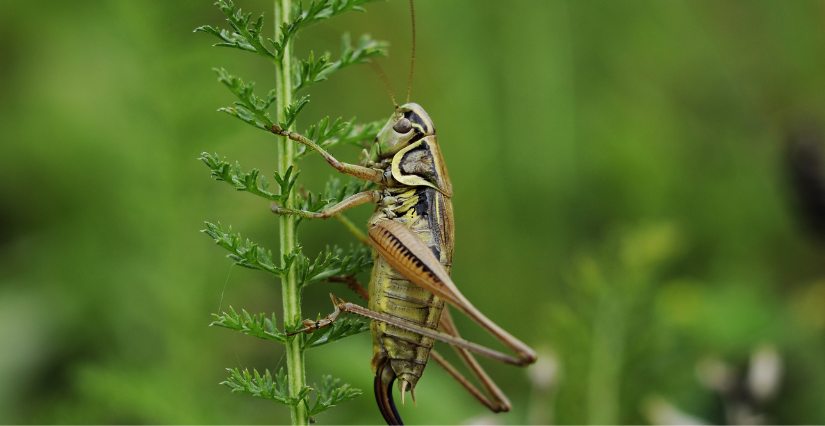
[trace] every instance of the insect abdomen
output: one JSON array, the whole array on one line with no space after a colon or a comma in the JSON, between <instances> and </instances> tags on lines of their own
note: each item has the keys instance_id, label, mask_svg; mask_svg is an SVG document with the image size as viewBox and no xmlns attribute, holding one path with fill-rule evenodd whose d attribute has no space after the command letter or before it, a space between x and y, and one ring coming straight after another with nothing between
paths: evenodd
<instances>
[{"instance_id":1,"label":"insect abdomen","mask_svg":"<svg viewBox=\"0 0 825 426\"><path fill-rule=\"evenodd\" d=\"M378 208L370 221L371 225L386 220L392 220L409 228L424 244L430 248L448 270L452 260L452 233L444 234L443 218L448 217L452 223L452 215L444 215L444 208L450 209L449 200L432 188L399 187L387 189L397 199L396 208ZM370 309L430 329L437 329L445 302L412 282L376 253L370 286ZM429 357L429 352L433 345L432 339L404 329L381 322L374 321L371 326L374 348L372 367L375 372L388 361L399 380L407 380L412 390L421 376Z\"/></svg>"},{"instance_id":2,"label":"insect abdomen","mask_svg":"<svg viewBox=\"0 0 825 426\"><path fill-rule=\"evenodd\" d=\"M371 283L370 309L431 329L437 328L445 302L409 281L383 259L376 254ZM398 379L408 381L411 389L415 387L429 358L429 352L433 345L433 339L418 334L386 323L375 321L371 324L374 347L372 364L374 372L380 364L388 361Z\"/></svg>"}]
</instances>

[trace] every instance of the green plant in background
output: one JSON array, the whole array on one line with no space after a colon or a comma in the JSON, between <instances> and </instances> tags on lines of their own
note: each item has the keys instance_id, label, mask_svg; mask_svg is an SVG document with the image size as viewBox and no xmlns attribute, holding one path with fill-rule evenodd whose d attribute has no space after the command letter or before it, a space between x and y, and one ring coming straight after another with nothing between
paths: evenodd
<instances>
[{"instance_id":1,"label":"green plant in background","mask_svg":"<svg viewBox=\"0 0 825 426\"><path fill-rule=\"evenodd\" d=\"M274 64L276 86L264 98L253 93L254 83L247 83L223 69L215 69L219 79L237 98L233 106L219 109L267 133L275 126L284 130L294 129L297 117L309 101L308 95L298 96L299 91L324 80L333 72L354 64L366 63L370 57L386 55L386 44L363 35L354 47L348 34L342 37L342 50L339 60L333 61L327 53L316 59L312 52L306 60L294 58L292 46L298 32L314 24L351 10L363 11L362 5L376 0L312 0L305 10L301 2L275 0L275 22L279 23L274 39L263 36L264 15L253 21L250 13L244 14L229 0L220 0L216 4L226 16L231 30L203 26L195 29L215 36L221 40L215 46L228 47L254 53ZM230 309L229 313L215 314L213 325L229 328L252 336L281 343L286 346L287 372L281 371L274 375L267 370L263 373L230 369L230 378L224 382L234 392L246 393L291 407L292 424L308 424L310 417L361 394L361 391L328 376L315 388L307 387L304 360L305 350L338 340L368 330L368 323L345 319L309 336L302 334L289 337L277 328L274 313L271 319ZM280 243L278 256L233 232L208 222L204 232L230 252L229 257L242 266L267 272L280 278L283 298L283 327L286 332L296 331L301 322L301 289L307 285L324 280L343 280L371 266L371 254L366 246L359 244L347 250L335 246L316 256L314 262L303 254L297 238L297 229L302 219L294 216L279 216ZM306 149L295 147L295 142L287 138L279 138L278 171L273 174L278 188L271 193L269 183L256 168L244 173L236 162L234 167L215 154L203 153L201 158L210 168L215 179L232 185L236 190L248 192L285 207L318 211L363 189L357 180L344 182L333 176L318 197L295 191L298 174L297 160L306 154ZM302 134L326 149L345 144L360 144L374 139L382 123L355 124L338 119L331 121L325 118ZM310 401L312 392L317 392L314 401ZM274 107L274 118L267 112Z\"/></svg>"},{"instance_id":2,"label":"green plant in background","mask_svg":"<svg viewBox=\"0 0 825 426\"><path fill-rule=\"evenodd\" d=\"M651 355L663 350L655 335L661 326L655 315L655 298L660 292L660 282L666 274L667 267L677 259L685 243L677 225L669 221L620 229L595 248L584 250L577 255L568 273L565 303L551 302L544 322L567 373L582 380L564 383L559 392L559 406L557 423L616 424L636 423L642 400L658 385L653 378L644 376L638 372L637 364L654 365L662 361ZM671 381L683 383L685 371L667 371Z\"/></svg>"}]
</instances>

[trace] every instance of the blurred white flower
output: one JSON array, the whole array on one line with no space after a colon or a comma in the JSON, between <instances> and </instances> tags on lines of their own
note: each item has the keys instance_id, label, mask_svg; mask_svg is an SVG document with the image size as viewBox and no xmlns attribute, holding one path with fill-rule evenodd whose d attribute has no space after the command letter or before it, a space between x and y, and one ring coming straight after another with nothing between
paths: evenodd
<instances>
[{"instance_id":1,"label":"blurred white flower","mask_svg":"<svg viewBox=\"0 0 825 426\"><path fill-rule=\"evenodd\" d=\"M770 400L777 394L783 374L783 365L781 357L774 346L764 345L752 353L747 379L748 386L753 394L761 403Z\"/></svg>"}]
</instances>

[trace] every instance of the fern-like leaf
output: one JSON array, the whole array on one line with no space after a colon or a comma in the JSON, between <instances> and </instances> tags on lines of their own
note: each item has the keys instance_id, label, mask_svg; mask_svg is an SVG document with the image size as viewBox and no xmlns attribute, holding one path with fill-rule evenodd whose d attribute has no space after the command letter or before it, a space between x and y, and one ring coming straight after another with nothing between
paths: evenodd
<instances>
[{"instance_id":1,"label":"fern-like leaf","mask_svg":"<svg viewBox=\"0 0 825 426\"><path fill-rule=\"evenodd\" d=\"M334 66L334 62L330 62L329 55L321 55L316 62L314 58L314 52L310 52L308 60L300 60L295 66L293 78L293 90L296 92L313 84L321 82L327 79L325 71Z\"/></svg>"},{"instance_id":2,"label":"fern-like leaf","mask_svg":"<svg viewBox=\"0 0 825 426\"><path fill-rule=\"evenodd\" d=\"M312 348L317 347L354 335L370 330L369 322L358 319L346 317L339 317L332 325L316 330L307 337L304 344L306 348Z\"/></svg>"},{"instance_id":3,"label":"fern-like leaf","mask_svg":"<svg viewBox=\"0 0 825 426\"><path fill-rule=\"evenodd\" d=\"M360 37L357 46L353 47L349 33L342 34L342 51L340 59L331 65L327 73L353 65L367 63L370 57L383 56L387 56L388 42L373 40L369 34L365 34Z\"/></svg>"},{"instance_id":4,"label":"fern-like leaf","mask_svg":"<svg viewBox=\"0 0 825 426\"><path fill-rule=\"evenodd\" d=\"M322 56L316 61L312 51L308 60L301 60L294 66L293 89L296 92L312 85L326 80L331 73L349 66L368 62L370 57L387 56L387 43L382 41L376 41L366 34L361 37L357 46L353 47L349 34L343 34L342 39L342 52L339 60L331 62L328 54Z\"/></svg>"},{"instance_id":5,"label":"fern-like leaf","mask_svg":"<svg viewBox=\"0 0 825 426\"><path fill-rule=\"evenodd\" d=\"M339 117L324 133L324 129L319 131L322 125L327 125L328 119L321 120L318 125L312 125L306 132L308 138L312 140L318 130L318 144L323 148L328 149L342 145L352 145L364 148L368 148L368 144L372 143L385 124L387 120L380 120L362 124L355 124L355 117L348 122L343 122ZM311 152L304 144L297 148L296 159L303 158Z\"/></svg>"},{"instance_id":6,"label":"fern-like leaf","mask_svg":"<svg viewBox=\"0 0 825 426\"><path fill-rule=\"evenodd\" d=\"M243 240L239 234L234 234L230 226L228 232L224 232L220 224L216 225L205 221L207 228L201 231L213 238L217 244L230 251L229 257L235 261L235 264L252 269L259 269L280 277L286 276L292 264L296 259L298 255L298 249L294 252L284 255L285 268L279 267L272 262L271 255L271 251L265 250L249 240Z\"/></svg>"},{"instance_id":7,"label":"fern-like leaf","mask_svg":"<svg viewBox=\"0 0 825 426\"><path fill-rule=\"evenodd\" d=\"M240 315L230 306L230 313L223 312L221 315L213 314L214 321L209 325L232 329L254 337L286 343L288 336L276 328L275 316L273 312L272 318L266 318L264 314L255 315L251 315L243 309Z\"/></svg>"},{"instance_id":8,"label":"fern-like leaf","mask_svg":"<svg viewBox=\"0 0 825 426\"><path fill-rule=\"evenodd\" d=\"M211 170L212 177L219 181L223 181L233 186L236 190L248 192L266 199L272 201L281 203L285 201L294 187L298 174L292 175L292 167L289 168L283 178L276 172L274 177L280 188L280 194L275 194L268 191L269 183L262 177L259 178L259 170L253 169L246 173L242 172L240 165L236 163L234 168L223 159L219 158L218 154L211 154L203 152L200 158Z\"/></svg>"},{"instance_id":9,"label":"fern-like leaf","mask_svg":"<svg viewBox=\"0 0 825 426\"><path fill-rule=\"evenodd\" d=\"M348 384L341 385L341 379L334 379L330 376L324 376L319 390L316 390L317 394L314 403L309 411L309 416L314 416L327 410L339 404L355 398L362 394L361 390L353 388Z\"/></svg>"},{"instance_id":10,"label":"fern-like leaf","mask_svg":"<svg viewBox=\"0 0 825 426\"><path fill-rule=\"evenodd\" d=\"M360 6L379 0L322 0L317 3L324 6L316 13L311 17L307 16L305 20L304 26L309 26L334 16L350 11L366 11ZM315 4L316 0L313 0L311 5ZM310 8L312 11L312 6Z\"/></svg>"},{"instance_id":11,"label":"fern-like leaf","mask_svg":"<svg viewBox=\"0 0 825 426\"><path fill-rule=\"evenodd\" d=\"M366 184L362 181L354 177L344 178L332 175L325 185L324 191L322 197L333 203L337 203L345 199L362 191L376 187L371 183Z\"/></svg>"},{"instance_id":12,"label":"fern-like leaf","mask_svg":"<svg viewBox=\"0 0 825 426\"><path fill-rule=\"evenodd\" d=\"M299 114L304 107L309 101L309 96L304 96L294 101L292 104L291 104L286 107L284 111L285 121L279 123L280 128L285 130L289 128L296 119Z\"/></svg>"},{"instance_id":13,"label":"fern-like leaf","mask_svg":"<svg viewBox=\"0 0 825 426\"><path fill-rule=\"evenodd\" d=\"M331 277L351 275L358 273L371 268L373 264L371 247L360 244L345 250L336 246L319 254L314 263L310 265L306 260L303 265L299 264L299 272L304 265L303 272L298 273L303 286L324 280Z\"/></svg>"},{"instance_id":14,"label":"fern-like leaf","mask_svg":"<svg viewBox=\"0 0 825 426\"><path fill-rule=\"evenodd\" d=\"M288 406L294 406L302 402L313 389L309 387L304 387L295 395L289 395L287 379L282 367L274 379L267 368L263 376L254 369L252 374L246 369L242 372L236 369L227 369L230 373L230 377L225 381L221 383L231 388L232 392L246 393L256 397L270 400Z\"/></svg>"},{"instance_id":15,"label":"fern-like leaf","mask_svg":"<svg viewBox=\"0 0 825 426\"><path fill-rule=\"evenodd\" d=\"M266 98L260 98L252 92L256 83L244 83L242 79L232 75L222 68L216 68L212 69L218 74L218 80L230 89L230 91L239 99L234 103L235 107L228 107L220 108L219 111L225 112L240 119L248 124L268 132L267 126L271 126L273 122L268 113L267 110L276 99L276 92L274 89L269 92Z\"/></svg>"},{"instance_id":16,"label":"fern-like leaf","mask_svg":"<svg viewBox=\"0 0 825 426\"><path fill-rule=\"evenodd\" d=\"M233 48L256 53L271 60L282 57L283 53L276 48L275 52L271 51L264 46L264 39L262 35L264 16L262 13L254 22L251 19L251 13L243 14L241 10L237 8L231 0L220 0L215 3L224 14L233 31L223 29L219 29L208 25L196 28L195 32L199 31L214 35L222 41L214 45L216 46Z\"/></svg>"}]
</instances>

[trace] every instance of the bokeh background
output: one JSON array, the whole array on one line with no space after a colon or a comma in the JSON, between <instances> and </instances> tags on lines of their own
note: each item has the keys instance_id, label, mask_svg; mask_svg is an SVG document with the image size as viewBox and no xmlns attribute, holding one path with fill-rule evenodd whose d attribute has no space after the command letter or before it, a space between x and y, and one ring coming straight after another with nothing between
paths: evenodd
<instances>
[{"instance_id":1,"label":"bokeh background","mask_svg":"<svg viewBox=\"0 0 825 426\"><path fill-rule=\"evenodd\" d=\"M412 97L433 117L453 182L457 240L453 277L468 297L492 319L542 352L540 366L526 370L481 361L513 401L513 412L492 416L436 366L429 367L417 390L418 404L400 409L408 423L825 423L825 161L821 125L825 119L825 2L818 0L527 1L417 0L418 50ZM276 166L275 139L215 110L234 100L209 68L221 66L266 90L275 84L270 64L250 54L211 47L214 38L191 30L205 24L226 26L219 11L208 2L33 1L5 2L0 17L0 160L0 423L287 423L288 409L219 387L228 367L276 370L285 365L281 346L209 326L211 313L231 307L280 315L280 291L275 278L236 266L201 232L203 221L222 222L267 247L277 247L277 224L266 203L213 180L197 156L207 150L270 174ZM408 2L394 0L368 5L368 13L350 13L304 31L295 46L300 55L338 50L340 33L367 33L391 43L391 56L380 61L400 98L409 67L410 34ZM309 383L328 373L366 391L362 397L317 416L318 423L382 423L371 392L370 337L366 333L307 353ZM301 129L327 115L368 121L388 117L391 100L373 71L363 66L344 69L310 90L312 101L298 122ZM310 256L330 243L349 244L353 240L336 221L302 224L300 240ZM336 284L317 284L305 291L305 316L329 313L329 291L355 301L357 296ZM331 171L317 156L301 160L303 184L318 193ZM496 342L463 317L457 320L465 337L498 347ZM271 15L271 2L238 0L243 10ZM358 150L343 147L334 154L354 161ZM350 216L363 224L371 211L365 206Z\"/></svg>"}]
</instances>

